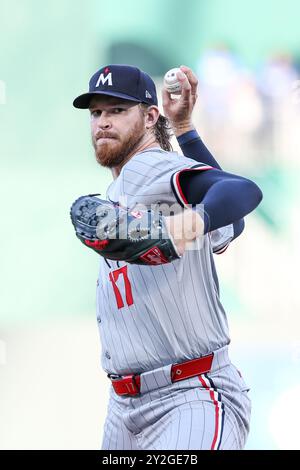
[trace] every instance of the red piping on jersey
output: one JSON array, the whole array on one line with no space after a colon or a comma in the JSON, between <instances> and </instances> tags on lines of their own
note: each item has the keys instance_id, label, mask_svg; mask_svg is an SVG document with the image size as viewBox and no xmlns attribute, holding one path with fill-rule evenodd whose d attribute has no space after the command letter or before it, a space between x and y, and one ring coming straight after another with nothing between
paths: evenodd
<instances>
[{"instance_id":1,"label":"red piping on jersey","mask_svg":"<svg viewBox=\"0 0 300 470\"><path fill-rule=\"evenodd\" d=\"M184 203L184 204L188 204L188 202L184 194L183 193L179 180L180 175L184 172L189 171L201 171L211 169L213 169L213 167L209 166L201 166L203 167L195 168L189 168L181 170L177 173L176 174L175 181L176 179L176 185L180 195Z\"/></svg>"},{"instance_id":2,"label":"red piping on jersey","mask_svg":"<svg viewBox=\"0 0 300 470\"><path fill-rule=\"evenodd\" d=\"M179 180L180 173L182 173L182 171L176 174L176 184L179 191L180 195L182 199L185 204L189 204L188 203L184 195L180 185Z\"/></svg>"},{"instance_id":3,"label":"red piping on jersey","mask_svg":"<svg viewBox=\"0 0 300 470\"><path fill-rule=\"evenodd\" d=\"M228 243L225 247L218 251L216 251L213 253L218 255L224 253L227 249L229 247L230 243Z\"/></svg>"}]
</instances>

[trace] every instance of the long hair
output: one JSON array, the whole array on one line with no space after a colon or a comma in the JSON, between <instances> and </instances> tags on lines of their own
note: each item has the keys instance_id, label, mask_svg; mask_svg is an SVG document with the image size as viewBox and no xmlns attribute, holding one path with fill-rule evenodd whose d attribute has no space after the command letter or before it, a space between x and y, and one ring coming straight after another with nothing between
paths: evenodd
<instances>
[{"instance_id":1,"label":"long hair","mask_svg":"<svg viewBox=\"0 0 300 470\"><path fill-rule=\"evenodd\" d=\"M171 127L167 118L161 115L160 115L153 129L154 134L157 141L163 150L168 151L172 151L173 149L170 140L172 136L172 132ZM142 109L142 112L145 113L149 106L147 104L141 103L140 105Z\"/></svg>"}]
</instances>

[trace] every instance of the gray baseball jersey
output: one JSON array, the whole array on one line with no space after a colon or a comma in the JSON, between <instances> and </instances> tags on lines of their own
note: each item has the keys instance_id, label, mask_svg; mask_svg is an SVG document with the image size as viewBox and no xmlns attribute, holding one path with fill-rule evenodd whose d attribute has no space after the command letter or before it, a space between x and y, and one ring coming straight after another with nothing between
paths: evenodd
<instances>
[{"instance_id":1,"label":"gray baseball jersey","mask_svg":"<svg viewBox=\"0 0 300 470\"><path fill-rule=\"evenodd\" d=\"M109 373L119 375L139 373L141 378L141 394L134 397L118 396L112 388L101 448L106 450L121 449L240 449L244 446L249 429L250 405L248 394L249 389L236 368L230 361L228 355L229 336L226 315L219 299L219 287L212 254L224 251L233 237L232 226L222 228L195 240L181 258L171 263L145 266L107 261L100 257L100 268L97 292L97 316L102 345L102 366ZM197 171L206 171L207 166L173 152L166 152L159 149L151 149L135 155L123 168L119 176L107 189L107 199L134 209L138 203L148 206L159 203L159 208L173 206L180 198L180 189L176 175L184 169L193 168ZM170 371L172 365L214 352L211 372L179 382L172 383ZM179 206L174 211L183 209Z\"/></svg>"},{"instance_id":2,"label":"gray baseball jersey","mask_svg":"<svg viewBox=\"0 0 300 470\"><path fill-rule=\"evenodd\" d=\"M199 357L224 346L229 343L228 327L225 313L219 299L218 282L213 259L212 252L224 249L233 236L232 226L229 226L196 240L181 258L169 264L149 266L132 265L123 262L105 261L101 258L97 294L97 315L102 345L102 366L107 372L117 374L136 373L151 370L169 364ZM171 177L174 173L185 168L193 168L208 169L206 165L195 165L195 161L184 157L175 152L166 152L160 149L151 149L135 155L123 168L119 176L108 188L106 197L115 202L120 202L130 207L143 203L147 206L157 203L173 206L177 201L170 183Z\"/></svg>"}]
</instances>

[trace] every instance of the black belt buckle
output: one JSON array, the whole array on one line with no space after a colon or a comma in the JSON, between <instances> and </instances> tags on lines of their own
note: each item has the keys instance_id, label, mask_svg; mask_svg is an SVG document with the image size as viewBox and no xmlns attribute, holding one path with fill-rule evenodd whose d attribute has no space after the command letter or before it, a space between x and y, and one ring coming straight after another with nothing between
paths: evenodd
<instances>
[{"instance_id":1,"label":"black belt buckle","mask_svg":"<svg viewBox=\"0 0 300 470\"><path fill-rule=\"evenodd\" d=\"M121 375L111 374L107 374L107 376L110 380L115 381L113 380L118 380L122 379L122 376Z\"/></svg>"}]
</instances>

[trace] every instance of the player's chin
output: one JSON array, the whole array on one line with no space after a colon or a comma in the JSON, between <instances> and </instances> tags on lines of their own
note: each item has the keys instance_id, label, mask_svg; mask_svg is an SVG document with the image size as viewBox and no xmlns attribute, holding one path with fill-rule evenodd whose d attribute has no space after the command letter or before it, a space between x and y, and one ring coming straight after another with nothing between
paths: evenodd
<instances>
[{"instance_id":1,"label":"player's chin","mask_svg":"<svg viewBox=\"0 0 300 470\"><path fill-rule=\"evenodd\" d=\"M97 157L106 159L106 156L110 154L115 151L116 145L116 140L114 143L113 139L100 139L94 143L94 149Z\"/></svg>"},{"instance_id":2,"label":"player's chin","mask_svg":"<svg viewBox=\"0 0 300 470\"><path fill-rule=\"evenodd\" d=\"M119 153L114 151L113 152L111 148L100 148L102 149L97 148L95 152L95 156L97 161L100 165L104 167L111 168L122 163L122 158L120 158Z\"/></svg>"},{"instance_id":3,"label":"player's chin","mask_svg":"<svg viewBox=\"0 0 300 470\"><path fill-rule=\"evenodd\" d=\"M96 157L97 163L103 167L110 168L112 167L112 163L111 158L106 158L105 156L101 155L100 155L96 153L95 155Z\"/></svg>"}]
</instances>

